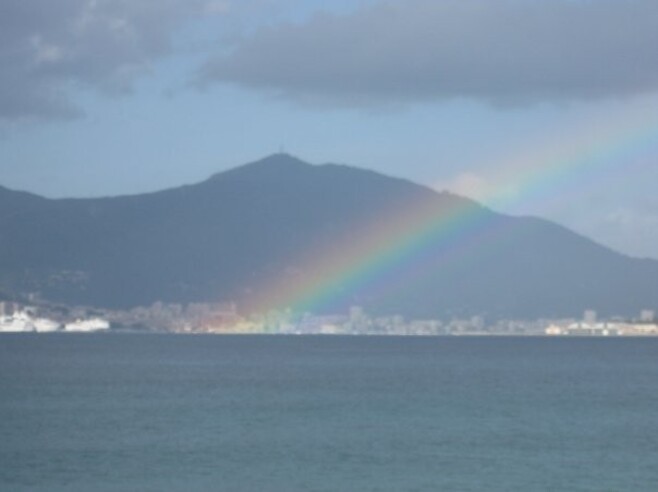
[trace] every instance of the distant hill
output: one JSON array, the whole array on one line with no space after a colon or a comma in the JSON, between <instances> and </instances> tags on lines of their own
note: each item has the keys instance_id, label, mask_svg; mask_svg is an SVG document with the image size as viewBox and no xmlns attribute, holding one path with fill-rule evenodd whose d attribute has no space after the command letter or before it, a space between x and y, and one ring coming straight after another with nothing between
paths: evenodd
<instances>
[{"instance_id":1,"label":"distant hill","mask_svg":"<svg viewBox=\"0 0 658 492\"><path fill-rule=\"evenodd\" d=\"M617 253L556 224L536 218L518 218L498 214L464 198L372 172L339 165L314 166L282 153L213 176L202 183L143 195L88 199L48 199L0 187L0 291L15 293L38 292L43 298L66 303L125 308L154 302L235 301L244 309L276 308L255 301L264 297L263 286L303 284L316 277L339 274L328 269L323 253L340 257L342 247L361 248L361 257L375 259L414 228L419 215L439 224L447 220L444 230L412 245L391 250L391 262L382 261L368 281L339 283L334 297L316 309L337 312L357 303L373 313L404 315L410 317L438 317L482 314L493 317L575 316L590 307L604 314L633 315L643 308L658 308L658 261L634 259ZM366 235L379 234L377 244L370 244Z\"/></svg>"}]
</instances>

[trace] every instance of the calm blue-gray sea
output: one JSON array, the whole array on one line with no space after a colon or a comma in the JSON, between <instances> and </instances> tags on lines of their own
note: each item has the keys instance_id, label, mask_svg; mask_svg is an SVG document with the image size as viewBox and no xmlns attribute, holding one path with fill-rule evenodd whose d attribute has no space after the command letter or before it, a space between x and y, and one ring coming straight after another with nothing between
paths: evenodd
<instances>
[{"instance_id":1,"label":"calm blue-gray sea","mask_svg":"<svg viewBox=\"0 0 658 492\"><path fill-rule=\"evenodd\" d=\"M308 336L228 336L20 334L0 336L0 490L15 491L255 491L658 491L658 339L441 337L431 338Z\"/></svg>"}]
</instances>

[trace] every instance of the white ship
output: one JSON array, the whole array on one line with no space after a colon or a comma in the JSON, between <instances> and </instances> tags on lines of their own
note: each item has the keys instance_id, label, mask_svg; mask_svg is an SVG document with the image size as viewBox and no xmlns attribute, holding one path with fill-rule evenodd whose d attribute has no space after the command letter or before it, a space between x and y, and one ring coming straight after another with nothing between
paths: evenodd
<instances>
[{"instance_id":1,"label":"white ship","mask_svg":"<svg viewBox=\"0 0 658 492\"><path fill-rule=\"evenodd\" d=\"M0 317L0 332L7 333L18 333L30 331L34 331L34 326L30 317L25 311L16 311L13 315Z\"/></svg>"},{"instance_id":2,"label":"white ship","mask_svg":"<svg viewBox=\"0 0 658 492\"><path fill-rule=\"evenodd\" d=\"M33 318L25 311L16 311L13 315L5 316L0 316L0 332L51 332L58 331L61 327L60 323L47 318Z\"/></svg>"},{"instance_id":3,"label":"white ship","mask_svg":"<svg viewBox=\"0 0 658 492\"><path fill-rule=\"evenodd\" d=\"M101 331L106 330L110 328L110 324L108 321L101 318L89 318L91 319L78 320L66 324L64 328L65 332L90 332Z\"/></svg>"},{"instance_id":4,"label":"white ship","mask_svg":"<svg viewBox=\"0 0 658 492\"><path fill-rule=\"evenodd\" d=\"M36 330L35 326L31 317L25 311L16 311L13 315L0 317L0 332L32 332Z\"/></svg>"},{"instance_id":5,"label":"white ship","mask_svg":"<svg viewBox=\"0 0 658 492\"><path fill-rule=\"evenodd\" d=\"M34 317L26 310L17 310L13 314L0 316L0 333L10 333L33 332L42 333L62 331L71 332L92 332L106 330L110 328L110 323L106 320L98 317L86 319L79 319L73 322L68 323L63 327L58 321L43 317Z\"/></svg>"},{"instance_id":6,"label":"white ship","mask_svg":"<svg viewBox=\"0 0 658 492\"><path fill-rule=\"evenodd\" d=\"M46 318L36 318L31 321L34 327L35 331L40 333L47 332L54 332L60 330L61 324L53 320Z\"/></svg>"}]
</instances>

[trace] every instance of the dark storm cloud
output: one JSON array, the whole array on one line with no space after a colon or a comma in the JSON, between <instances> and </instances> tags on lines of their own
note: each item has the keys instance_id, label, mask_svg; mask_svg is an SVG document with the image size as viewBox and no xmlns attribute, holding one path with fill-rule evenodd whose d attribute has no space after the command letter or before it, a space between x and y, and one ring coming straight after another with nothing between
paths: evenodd
<instances>
[{"instance_id":1,"label":"dark storm cloud","mask_svg":"<svg viewBox=\"0 0 658 492\"><path fill-rule=\"evenodd\" d=\"M0 4L0 120L15 120L25 118L71 117L79 112L67 96L70 89L92 88L111 93L120 93L129 90L136 76L148 71L150 62L170 52L170 36L173 29L190 16L203 11L209 3L202 0L3 0Z\"/></svg>"},{"instance_id":2,"label":"dark storm cloud","mask_svg":"<svg viewBox=\"0 0 658 492\"><path fill-rule=\"evenodd\" d=\"M225 82L265 91L304 102L355 105L453 98L469 98L486 100L495 104L519 104L535 102L624 96L658 90L658 2L651 0L408 0L378 4L349 15L319 15L302 24L288 24L262 29L238 43L231 52L222 54L207 63L199 75L200 83Z\"/></svg>"}]
</instances>

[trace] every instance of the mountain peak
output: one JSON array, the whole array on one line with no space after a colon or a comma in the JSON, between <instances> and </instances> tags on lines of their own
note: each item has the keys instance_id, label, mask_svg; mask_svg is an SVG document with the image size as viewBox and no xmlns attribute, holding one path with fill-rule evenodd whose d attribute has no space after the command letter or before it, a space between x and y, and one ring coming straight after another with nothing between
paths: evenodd
<instances>
[{"instance_id":1,"label":"mountain peak","mask_svg":"<svg viewBox=\"0 0 658 492\"><path fill-rule=\"evenodd\" d=\"M272 154L252 163L251 165L258 165L281 166L309 166L310 164L290 154L282 152Z\"/></svg>"},{"instance_id":2,"label":"mountain peak","mask_svg":"<svg viewBox=\"0 0 658 492\"><path fill-rule=\"evenodd\" d=\"M253 162L246 164L235 169L236 170L256 169L261 170L266 169L280 171L294 170L307 169L313 167L313 165L287 153L276 153Z\"/></svg>"},{"instance_id":3,"label":"mountain peak","mask_svg":"<svg viewBox=\"0 0 658 492\"><path fill-rule=\"evenodd\" d=\"M272 174L278 174L297 171L310 169L314 166L296 157L286 153L276 153L253 162L225 171L217 173L210 177L209 181L215 181L230 176L235 177L239 176L243 177L256 173L260 175L268 176Z\"/></svg>"}]
</instances>

